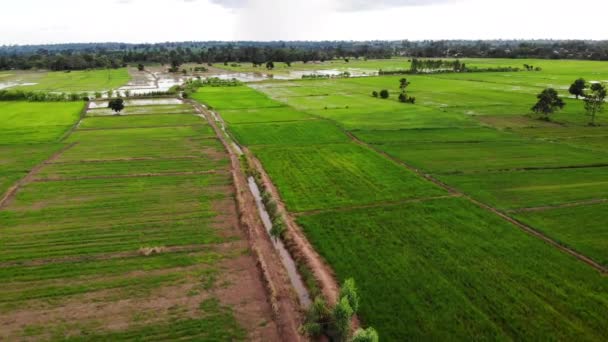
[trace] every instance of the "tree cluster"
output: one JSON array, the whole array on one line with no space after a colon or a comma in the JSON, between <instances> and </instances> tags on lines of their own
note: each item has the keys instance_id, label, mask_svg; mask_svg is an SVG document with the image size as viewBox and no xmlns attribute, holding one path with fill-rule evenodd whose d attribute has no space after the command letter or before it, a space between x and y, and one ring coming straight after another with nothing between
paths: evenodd
<instances>
[{"instance_id":1,"label":"tree cluster","mask_svg":"<svg viewBox=\"0 0 608 342\"><path fill-rule=\"evenodd\" d=\"M573 82L569 89L569 93L573 95L578 99L582 97L585 103L584 107L587 115L591 117L588 125L595 126L597 114L603 112L606 101L607 91L606 86L599 82L594 82L588 87L587 83L584 79L580 78ZM532 107L532 111L537 114L541 115L541 119L549 121L550 115L562 109L566 104L559 96L556 90L552 88L547 88L537 95L538 102Z\"/></svg>"},{"instance_id":2,"label":"tree cluster","mask_svg":"<svg viewBox=\"0 0 608 342\"><path fill-rule=\"evenodd\" d=\"M380 59L398 56L411 56L415 58L463 58L467 57L490 58L529 58L564 59L608 60L608 41L589 41L575 40L571 41L539 40L526 41L512 40L468 41L464 40L442 41L415 41L315 41L235 42L172 42L153 44L97 43L60 44L50 45L16 45L0 46L0 70L18 69L79 70L98 68L116 68L120 66L156 63L170 65L180 65L186 63L209 64L235 62L249 62L261 66L268 62L283 62L289 65L296 61L306 62L340 59L347 61L354 59Z\"/></svg>"},{"instance_id":3,"label":"tree cluster","mask_svg":"<svg viewBox=\"0 0 608 342\"><path fill-rule=\"evenodd\" d=\"M351 338L351 323L353 316L359 311L359 298L355 282L351 277L345 281L340 289L339 300L333 307L329 307L325 301L320 297L316 297L307 314L306 321L303 327L306 333L311 336L317 338L322 336L326 336L332 341L336 341L341 342L346 341L369 342L379 342L378 333L372 328L357 330Z\"/></svg>"}]
</instances>

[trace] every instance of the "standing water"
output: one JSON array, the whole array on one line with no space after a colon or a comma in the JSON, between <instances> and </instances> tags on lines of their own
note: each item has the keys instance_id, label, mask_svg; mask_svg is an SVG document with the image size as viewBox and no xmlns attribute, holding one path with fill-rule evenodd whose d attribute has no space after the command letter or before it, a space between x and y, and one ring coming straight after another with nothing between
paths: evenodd
<instances>
[{"instance_id":1,"label":"standing water","mask_svg":"<svg viewBox=\"0 0 608 342\"><path fill-rule=\"evenodd\" d=\"M270 238L275 248L278 252L283 264L287 270L288 276L298 296L301 305L307 308L310 306L311 302L310 296L297 270L295 262L285 247L282 241L275 238ZM259 189L253 177L248 177L248 181L249 187L255 199L260 216L269 235L272 228L270 217L264 206Z\"/></svg>"}]
</instances>

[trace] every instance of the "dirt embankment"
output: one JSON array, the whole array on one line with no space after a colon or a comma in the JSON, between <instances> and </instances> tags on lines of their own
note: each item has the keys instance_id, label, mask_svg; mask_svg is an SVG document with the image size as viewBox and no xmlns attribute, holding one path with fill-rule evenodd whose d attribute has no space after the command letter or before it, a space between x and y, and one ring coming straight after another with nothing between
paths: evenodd
<instances>
[{"instance_id":1,"label":"dirt embankment","mask_svg":"<svg viewBox=\"0 0 608 342\"><path fill-rule=\"evenodd\" d=\"M305 341L306 337L300 334L299 328L303 320L303 315L284 268L260 219L253 195L249 192L247 181L241 167L239 158L226 139L223 133L214 120L210 119L210 115L199 103L191 102L199 113L207 115L202 115L213 128L217 136L229 153L231 162L231 171L234 183L241 226L248 236L250 247L254 255L266 286L269 297L275 316L275 320L283 340L288 341Z\"/></svg>"}]
</instances>

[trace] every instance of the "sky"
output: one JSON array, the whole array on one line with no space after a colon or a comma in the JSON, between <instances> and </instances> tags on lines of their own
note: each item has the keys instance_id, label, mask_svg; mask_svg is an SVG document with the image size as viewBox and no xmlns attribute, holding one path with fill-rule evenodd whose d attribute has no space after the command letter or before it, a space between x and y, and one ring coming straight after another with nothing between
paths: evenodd
<instances>
[{"instance_id":1,"label":"sky","mask_svg":"<svg viewBox=\"0 0 608 342\"><path fill-rule=\"evenodd\" d=\"M608 0L332 0L66 0L17 0L4 3L0 15L0 45L13 44L35 44L81 42L117 42L144 43L174 41L240 40L364 40L487 39L608 39L608 29L604 24L608 6Z\"/></svg>"}]
</instances>

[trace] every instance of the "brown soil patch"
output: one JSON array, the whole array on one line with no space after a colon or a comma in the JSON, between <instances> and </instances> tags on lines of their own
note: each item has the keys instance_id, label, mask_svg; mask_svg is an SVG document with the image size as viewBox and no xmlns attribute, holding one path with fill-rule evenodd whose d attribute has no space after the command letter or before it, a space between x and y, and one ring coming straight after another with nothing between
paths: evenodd
<instances>
[{"instance_id":1,"label":"brown soil patch","mask_svg":"<svg viewBox=\"0 0 608 342\"><path fill-rule=\"evenodd\" d=\"M42 335L35 336L32 340L50 337L45 334L58 326L65 329L64 336L77 336L82 334L84 328L92 326L95 332L114 332L149 325L166 324L171 316L181 319L201 317L202 313L199 308L200 303L207 298L218 298L222 304L232 308L237 320L247 331L249 335L248 340L259 341L280 341L276 326L272 320L272 310L267 301L263 285L259 280L253 259L246 254L238 257L225 260L219 263L217 277L210 288L201 285L201 278L190 274L185 282L162 287L152 291L146 296L131 297L120 290L105 290L75 297L52 308L38 307L27 308L0 315L0 339L13 340L22 339L23 329L29 326L45 327ZM179 272L179 268L152 273L161 274L165 272ZM200 266L188 270L184 268L184 272L200 270Z\"/></svg>"},{"instance_id":2,"label":"brown soil patch","mask_svg":"<svg viewBox=\"0 0 608 342\"><path fill-rule=\"evenodd\" d=\"M225 171L208 170L210 171L175 172L157 173L146 173L136 174L118 175L96 176L72 177L61 177L43 178L39 178L32 180L35 182L51 182L74 181L83 180L106 179L136 178L153 177L160 177L183 176L196 175L213 174L217 174L228 173Z\"/></svg>"}]
</instances>

